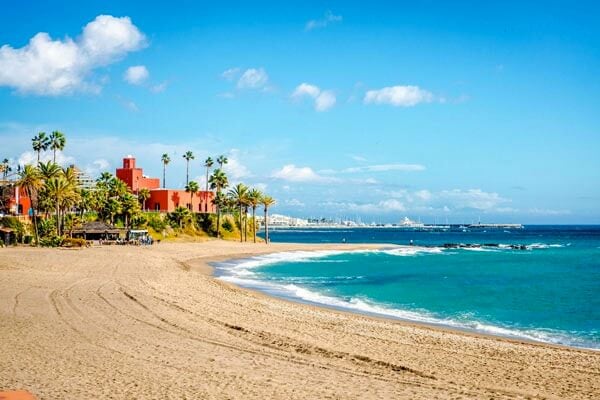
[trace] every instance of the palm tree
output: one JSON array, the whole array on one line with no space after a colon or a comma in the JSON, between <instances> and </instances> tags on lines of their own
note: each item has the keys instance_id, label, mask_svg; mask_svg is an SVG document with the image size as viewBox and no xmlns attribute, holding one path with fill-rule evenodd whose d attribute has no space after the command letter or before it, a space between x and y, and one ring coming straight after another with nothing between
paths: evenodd
<instances>
[{"instance_id":1,"label":"palm tree","mask_svg":"<svg viewBox=\"0 0 600 400\"><path fill-rule=\"evenodd\" d=\"M56 219L56 225L57 235L60 236L61 235L60 226L60 214L61 204L66 197L68 196L71 189L69 184L67 180L61 176L50 178L45 184L46 190L50 198L54 200L55 205Z\"/></svg>"},{"instance_id":2,"label":"palm tree","mask_svg":"<svg viewBox=\"0 0 600 400\"><path fill-rule=\"evenodd\" d=\"M173 212L169 214L169 217L176 222L177 222L181 230L183 227L183 223L190 220L191 216L189 209L179 206Z\"/></svg>"},{"instance_id":3,"label":"palm tree","mask_svg":"<svg viewBox=\"0 0 600 400\"><path fill-rule=\"evenodd\" d=\"M230 197L235 203L239 208L240 243L243 241L243 232L244 228L243 226L242 215L243 207L246 205L248 192L248 187L242 183L238 183L236 186L231 189L228 193Z\"/></svg>"},{"instance_id":4,"label":"palm tree","mask_svg":"<svg viewBox=\"0 0 600 400\"><path fill-rule=\"evenodd\" d=\"M164 153L161 158L161 160L163 164L163 190L166 186L166 167L169 163L171 160L168 154L166 153Z\"/></svg>"},{"instance_id":5,"label":"palm tree","mask_svg":"<svg viewBox=\"0 0 600 400\"><path fill-rule=\"evenodd\" d=\"M183 156L183 157L186 161L186 185L188 185L189 181L189 164L190 160L196 159L191 151L187 151Z\"/></svg>"},{"instance_id":6,"label":"palm tree","mask_svg":"<svg viewBox=\"0 0 600 400\"><path fill-rule=\"evenodd\" d=\"M44 162L39 163L38 167L41 174L44 180L48 180L59 176L62 174L62 169L56 164L53 162L49 161L45 163L42 163Z\"/></svg>"},{"instance_id":7,"label":"palm tree","mask_svg":"<svg viewBox=\"0 0 600 400\"><path fill-rule=\"evenodd\" d=\"M221 237L220 236L220 226L221 208L223 204L223 197L221 193L221 189L228 187L228 179L225 173L220 169L215 169L209 179L210 187L216 191L214 202L216 206L217 210L217 238Z\"/></svg>"},{"instance_id":8,"label":"palm tree","mask_svg":"<svg viewBox=\"0 0 600 400\"><path fill-rule=\"evenodd\" d=\"M122 207L121 203L118 199L114 198L110 198L105 204L104 206L103 213L105 216L109 216L110 224L113 225L114 223L114 217L122 212Z\"/></svg>"},{"instance_id":9,"label":"palm tree","mask_svg":"<svg viewBox=\"0 0 600 400\"><path fill-rule=\"evenodd\" d=\"M56 151L58 150L62 151L64 148L66 144L66 139L64 134L58 131L54 131L50 134L49 139L49 148L53 150L53 162L56 163Z\"/></svg>"},{"instance_id":10,"label":"palm tree","mask_svg":"<svg viewBox=\"0 0 600 400\"><path fill-rule=\"evenodd\" d=\"M211 157L208 157L205 161L204 165L206 169L206 190L204 194L204 210L205 214L208 210L207 209L209 184L208 179L209 181L209 175L210 169L213 165L214 163Z\"/></svg>"},{"instance_id":11,"label":"palm tree","mask_svg":"<svg viewBox=\"0 0 600 400\"><path fill-rule=\"evenodd\" d=\"M9 159L5 158L0 164L0 171L2 171L3 177L5 180L8 175L8 173L12 171L11 166L10 168L10 163Z\"/></svg>"},{"instance_id":12,"label":"palm tree","mask_svg":"<svg viewBox=\"0 0 600 400\"><path fill-rule=\"evenodd\" d=\"M127 193L121 197L121 208L125 218L125 228L129 228L129 223L132 217L138 213L140 209L139 201L135 196L129 193Z\"/></svg>"},{"instance_id":13,"label":"palm tree","mask_svg":"<svg viewBox=\"0 0 600 400\"><path fill-rule=\"evenodd\" d=\"M138 191L138 199L142 201L142 210L145 210L146 208L146 203L147 199L149 199L151 194L149 189L145 188L143 188Z\"/></svg>"},{"instance_id":14,"label":"palm tree","mask_svg":"<svg viewBox=\"0 0 600 400\"><path fill-rule=\"evenodd\" d=\"M260 203L262 197L262 193L258 189L253 188L253 189L249 191L247 196L248 200L248 204L252 207L252 218L253 236L253 240L256 244L256 211L257 207Z\"/></svg>"},{"instance_id":15,"label":"palm tree","mask_svg":"<svg viewBox=\"0 0 600 400\"><path fill-rule=\"evenodd\" d=\"M267 245L269 242L268 218L268 208L276 204L276 200L271 197L266 195L261 198L260 204L262 204L264 208L264 212L265 234L265 241Z\"/></svg>"},{"instance_id":16,"label":"palm tree","mask_svg":"<svg viewBox=\"0 0 600 400\"><path fill-rule=\"evenodd\" d=\"M190 209L193 213L194 208L193 207L193 197L199 190L199 186L197 182L195 181L191 181L186 185L185 190L190 193Z\"/></svg>"},{"instance_id":17,"label":"palm tree","mask_svg":"<svg viewBox=\"0 0 600 400\"><path fill-rule=\"evenodd\" d=\"M30 165L26 165L19 173L19 179L17 182L17 186L24 188L31 202L33 225L34 225L35 243L38 244L38 232L36 211L36 207L34 207L34 196L36 199L38 190L42 188L43 184L42 177L38 169Z\"/></svg>"},{"instance_id":18,"label":"palm tree","mask_svg":"<svg viewBox=\"0 0 600 400\"><path fill-rule=\"evenodd\" d=\"M228 163L228 158L224 155L220 155L216 160L219 165L219 168L222 169L223 167L223 165Z\"/></svg>"},{"instance_id":19,"label":"palm tree","mask_svg":"<svg viewBox=\"0 0 600 400\"><path fill-rule=\"evenodd\" d=\"M50 139L47 135L46 132L39 132L38 135L34 136L34 138L32 138L32 146L33 150L37 153L37 164L35 165L39 164L41 151L45 151L49 148L50 144Z\"/></svg>"}]
</instances>

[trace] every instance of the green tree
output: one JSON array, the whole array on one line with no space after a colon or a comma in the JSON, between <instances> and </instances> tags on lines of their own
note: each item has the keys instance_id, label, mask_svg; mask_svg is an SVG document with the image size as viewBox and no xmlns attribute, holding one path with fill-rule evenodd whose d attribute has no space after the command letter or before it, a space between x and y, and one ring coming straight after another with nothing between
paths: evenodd
<instances>
[{"instance_id":1,"label":"green tree","mask_svg":"<svg viewBox=\"0 0 600 400\"><path fill-rule=\"evenodd\" d=\"M17 183L18 186L24 188L25 191L31 202L32 212L32 218L34 227L35 243L37 245L39 240L36 208L34 205L34 199L37 199L37 193L43 186L43 179L38 169L30 165L25 165L25 167L20 171Z\"/></svg>"},{"instance_id":2,"label":"green tree","mask_svg":"<svg viewBox=\"0 0 600 400\"><path fill-rule=\"evenodd\" d=\"M186 186L188 185L189 181L189 161L195 159L195 157L191 151L187 151L183 156L183 157L186 161Z\"/></svg>"},{"instance_id":3,"label":"green tree","mask_svg":"<svg viewBox=\"0 0 600 400\"><path fill-rule=\"evenodd\" d=\"M260 204L262 204L264 208L264 213L265 235L265 241L267 245L270 241L269 237L268 220L268 209L277 203L276 202L272 197L266 195L261 198Z\"/></svg>"},{"instance_id":4,"label":"green tree","mask_svg":"<svg viewBox=\"0 0 600 400\"><path fill-rule=\"evenodd\" d=\"M47 151L50 145L50 139L45 132L40 132L32 138L32 146L33 150L37 153L37 166L40 162L41 151Z\"/></svg>"},{"instance_id":5,"label":"green tree","mask_svg":"<svg viewBox=\"0 0 600 400\"><path fill-rule=\"evenodd\" d=\"M184 225L191 221L191 212L185 207L181 207L181 206L176 208L173 212L168 215L171 220L177 223L180 229L182 229Z\"/></svg>"},{"instance_id":6,"label":"green tree","mask_svg":"<svg viewBox=\"0 0 600 400\"><path fill-rule=\"evenodd\" d=\"M204 213L208 212L208 197L209 183L209 179L210 167L211 169L214 164L214 160L210 157L209 157L205 160L204 165L206 169L206 187L204 195Z\"/></svg>"},{"instance_id":7,"label":"green tree","mask_svg":"<svg viewBox=\"0 0 600 400\"><path fill-rule=\"evenodd\" d=\"M215 198L213 200L217 210L217 238L220 238L221 209L225 202L225 199L221 192L225 188L228 186L228 179L225 173L220 169L216 169L210 177L209 181L211 189L215 190L216 192Z\"/></svg>"},{"instance_id":8,"label":"green tree","mask_svg":"<svg viewBox=\"0 0 600 400\"><path fill-rule=\"evenodd\" d=\"M190 193L190 209L193 213L194 210L193 203L193 198L195 194L199 191L199 186L197 182L195 181L191 181L186 185L185 190Z\"/></svg>"},{"instance_id":9,"label":"green tree","mask_svg":"<svg viewBox=\"0 0 600 400\"><path fill-rule=\"evenodd\" d=\"M62 151L64 148L66 144L66 138L64 134L58 131L54 131L50 134L49 139L49 148L53 150L53 162L56 163L56 154L57 150Z\"/></svg>"},{"instance_id":10,"label":"green tree","mask_svg":"<svg viewBox=\"0 0 600 400\"><path fill-rule=\"evenodd\" d=\"M219 169L222 169L224 165L228 163L228 158L224 155L220 155L216 160L219 165Z\"/></svg>"},{"instance_id":11,"label":"green tree","mask_svg":"<svg viewBox=\"0 0 600 400\"><path fill-rule=\"evenodd\" d=\"M249 191L247 196L248 200L248 204L252 207L252 219L253 239L254 243L256 243L256 210L263 196L261 192L254 188Z\"/></svg>"},{"instance_id":12,"label":"green tree","mask_svg":"<svg viewBox=\"0 0 600 400\"><path fill-rule=\"evenodd\" d=\"M70 186L68 181L62 176L58 176L50 179L45 182L45 188L48 195L50 199L52 199L55 205L56 229L57 235L60 237L61 233L60 214L61 208L65 199L69 196L72 189Z\"/></svg>"},{"instance_id":13,"label":"green tree","mask_svg":"<svg viewBox=\"0 0 600 400\"><path fill-rule=\"evenodd\" d=\"M39 163L38 167L43 179L47 181L50 179L58 177L62 174L62 169L55 163L51 161L47 161L49 162L43 163L44 162Z\"/></svg>"},{"instance_id":14,"label":"green tree","mask_svg":"<svg viewBox=\"0 0 600 400\"><path fill-rule=\"evenodd\" d=\"M167 187L166 186L166 167L170 162L171 160L168 154L166 153L164 153L161 157L161 161L163 165L163 188Z\"/></svg>"},{"instance_id":15,"label":"green tree","mask_svg":"<svg viewBox=\"0 0 600 400\"><path fill-rule=\"evenodd\" d=\"M246 204L248 200L247 196L248 194L248 187L242 183L238 183L237 185L232 188L229 192L229 196L233 201L239 209L239 216L240 238L240 242L244 241L243 240L243 233L244 229L243 222L243 209Z\"/></svg>"},{"instance_id":16,"label":"green tree","mask_svg":"<svg viewBox=\"0 0 600 400\"><path fill-rule=\"evenodd\" d=\"M106 201L104 205L103 214L106 216L108 216L110 224L113 225L115 216L121 214L122 210L122 206L120 201L116 198L111 198Z\"/></svg>"},{"instance_id":17,"label":"green tree","mask_svg":"<svg viewBox=\"0 0 600 400\"><path fill-rule=\"evenodd\" d=\"M146 208L146 202L150 197L151 194L149 189L145 188L143 188L138 191L138 198L142 203L142 210L145 210Z\"/></svg>"},{"instance_id":18,"label":"green tree","mask_svg":"<svg viewBox=\"0 0 600 400\"><path fill-rule=\"evenodd\" d=\"M125 222L125 228L129 228L129 223L132 218L133 217L140 212L140 205L138 200L133 194L127 193L122 196L120 200L121 204L121 211L123 214L125 219L124 224Z\"/></svg>"},{"instance_id":19,"label":"green tree","mask_svg":"<svg viewBox=\"0 0 600 400\"><path fill-rule=\"evenodd\" d=\"M6 158L2 160L2 161L0 164L0 170L2 173L3 179L6 179L8 175L8 173L12 171L11 166L10 168L10 163L9 159Z\"/></svg>"}]
</instances>

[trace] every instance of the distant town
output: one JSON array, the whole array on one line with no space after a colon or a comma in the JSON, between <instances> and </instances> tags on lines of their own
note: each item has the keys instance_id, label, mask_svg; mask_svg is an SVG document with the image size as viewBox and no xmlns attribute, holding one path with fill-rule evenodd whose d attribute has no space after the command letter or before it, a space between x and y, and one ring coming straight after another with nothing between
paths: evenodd
<instances>
[{"instance_id":1,"label":"distant town","mask_svg":"<svg viewBox=\"0 0 600 400\"><path fill-rule=\"evenodd\" d=\"M269 225L275 229L300 228L395 228L411 230L434 231L463 230L498 229L523 229L523 224L517 224L487 223L455 224L426 224L418 221L414 221L406 217L397 223L381 223L373 222L367 223L360 221L342 219L322 218L300 218L288 216L280 214L273 214L269 216Z\"/></svg>"}]
</instances>

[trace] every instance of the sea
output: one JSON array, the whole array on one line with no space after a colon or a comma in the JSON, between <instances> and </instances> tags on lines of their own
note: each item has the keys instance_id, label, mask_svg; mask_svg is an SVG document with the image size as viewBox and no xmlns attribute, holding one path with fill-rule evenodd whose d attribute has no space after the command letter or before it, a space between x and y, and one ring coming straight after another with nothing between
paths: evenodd
<instances>
[{"instance_id":1,"label":"sea","mask_svg":"<svg viewBox=\"0 0 600 400\"><path fill-rule=\"evenodd\" d=\"M215 273L220 279L287 299L360 313L423 323L507 337L600 350L600 226L526 226L522 229L458 229L447 231L418 231L392 228L272 229L270 234L272 242L315 243L380 243L391 245L380 250L342 251L286 252L215 264ZM410 247L393 248L393 245L411 245Z\"/></svg>"}]
</instances>

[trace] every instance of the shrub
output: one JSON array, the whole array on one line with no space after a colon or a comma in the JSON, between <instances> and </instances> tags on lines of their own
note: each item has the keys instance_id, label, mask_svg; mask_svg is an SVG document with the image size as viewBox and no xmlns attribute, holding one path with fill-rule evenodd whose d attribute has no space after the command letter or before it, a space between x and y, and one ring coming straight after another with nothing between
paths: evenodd
<instances>
[{"instance_id":1,"label":"shrub","mask_svg":"<svg viewBox=\"0 0 600 400\"><path fill-rule=\"evenodd\" d=\"M146 213L147 221L147 225L157 232L162 232L167 226L167 224L162 217L161 214L155 213L148 213L147 215Z\"/></svg>"},{"instance_id":2,"label":"shrub","mask_svg":"<svg viewBox=\"0 0 600 400\"><path fill-rule=\"evenodd\" d=\"M85 239L79 238L65 238L62 242L61 246L66 247L85 247L87 243Z\"/></svg>"},{"instance_id":3,"label":"shrub","mask_svg":"<svg viewBox=\"0 0 600 400\"><path fill-rule=\"evenodd\" d=\"M234 227L230 219L231 218L224 218L222 224L222 228L227 231L229 232L233 232L234 228Z\"/></svg>"},{"instance_id":4,"label":"shrub","mask_svg":"<svg viewBox=\"0 0 600 400\"><path fill-rule=\"evenodd\" d=\"M54 235L52 236L45 237L41 239L40 240L40 246L45 247L58 247L62 244L63 240L63 238L59 236Z\"/></svg>"}]
</instances>

